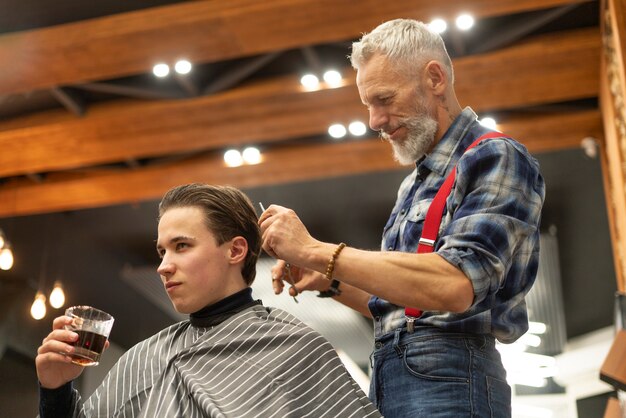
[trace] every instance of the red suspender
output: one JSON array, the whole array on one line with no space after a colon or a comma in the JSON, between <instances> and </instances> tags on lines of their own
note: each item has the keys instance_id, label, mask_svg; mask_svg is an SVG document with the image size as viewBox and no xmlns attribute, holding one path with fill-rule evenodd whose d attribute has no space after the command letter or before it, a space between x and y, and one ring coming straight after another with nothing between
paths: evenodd
<instances>
[{"instance_id":1,"label":"red suspender","mask_svg":"<svg viewBox=\"0 0 626 418\"><path fill-rule=\"evenodd\" d=\"M428 210L426 215L422 232L417 249L417 253L433 253L446 201L450 193L455 180L456 164L435 196ZM424 312L418 309L408 307L404 309L407 322L407 331L413 332L415 319L419 318ZM490 132L476 139L465 151L469 150L483 140L498 137L506 137L500 132Z\"/></svg>"}]
</instances>

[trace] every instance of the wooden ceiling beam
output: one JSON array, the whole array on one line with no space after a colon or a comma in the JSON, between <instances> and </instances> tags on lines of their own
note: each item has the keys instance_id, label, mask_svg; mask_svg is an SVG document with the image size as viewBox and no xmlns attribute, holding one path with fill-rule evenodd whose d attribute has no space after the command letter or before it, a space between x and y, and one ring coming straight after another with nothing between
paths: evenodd
<instances>
[{"instance_id":1,"label":"wooden ceiling beam","mask_svg":"<svg viewBox=\"0 0 626 418\"><path fill-rule=\"evenodd\" d=\"M499 49L516 41L543 27L553 21L565 15L577 7L579 4L571 4L556 8L542 14L536 18L532 19L521 19L517 20L512 23L507 25L507 30L497 36L493 36L480 43L471 49L471 54L475 54Z\"/></svg>"},{"instance_id":2,"label":"wooden ceiling beam","mask_svg":"<svg viewBox=\"0 0 626 418\"><path fill-rule=\"evenodd\" d=\"M534 38L507 48L486 54L469 56L460 60L463 64L455 66L457 96L461 102L471 103L473 107L485 110L506 109L572 100L588 97L597 97L599 90L599 74L601 51L601 37L598 28L591 28L563 33L556 33Z\"/></svg>"},{"instance_id":3,"label":"wooden ceiling beam","mask_svg":"<svg viewBox=\"0 0 626 418\"><path fill-rule=\"evenodd\" d=\"M463 0L451 0L444 2L420 2L365 0L277 0L271 1L245 0L224 1L194 1L130 12L40 29L0 35L0 62L11 64L3 66L0 82L0 95L108 79L149 72L156 62L173 62L183 57L195 63L212 62L323 43L354 39L385 20L400 17L428 20L436 16L452 18L461 10L473 13L477 18L501 15L587 2L589 0L476 0L469 4Z\"/></svg>"},{"instance_id":4,"label":"wooden ceiling beam","mask_svg":"<svg viewBox=\"0 0 626 418\"><path fill-rule=\"evenodd\" d=\"M260 165L225 168L221 153L215 152L167 164L128 169L92 171L88 173L60 173L48 175L43 183L38 184L24 179L11 179L0 186L0 217L17 216L59 211L72 210L135 202L160 198L167 189L176 185L191 182L205 182L217 184L228 184L244 188L392 170L401 168L392 160L389 145L375 138L335 143L295 145L272 148L263 153L263 161ZM527 116L504 122L500 128L526 145L531 152L541 152L566 147L578 147L582 138L587 135L603 140L601 115L598 110L553 115Z\"/></svg>"},{"instance_id":5,"label":"wooden ceiling beam","mask_svg":"<svg viewBox=\"0 0 626 418\"><path fill-rule=\"evenodd\" d=\"M522 115L505 120L498 124L498 129L523 143L534 154L572 148L581 147L582 140L587 137L593 137L601 143L604 139L604 132L601 114L598 109L591 110L570 112L562 112L551 114L547 113L536 115Z\"/></svg>"},{"instance_id":6,"label":"wooden ceiling beam","mask_svg":"<svg viewBox=\"0 0 626 418\"><path fill-rule=\"evenodd\" d=\"M296 78L292 77L229 91L217 95L185 100L120 104L91 109L88 117L0 132L0 150L3 145L9 147L0 154L0 178L23 172L58 171L120 161L130 158L142 158L254 144L274 142L324 133L329 124L343 118L342 122L367 117L367 111L360 102L356 88L352 85L337 89L305 93Z\"/></svg>"},{"instance_id":7,"label":"wooden ceiling beam","mask_svg":"<svg viewBox=\"0 0 626 418\"><path fill-rule=\"evenodd\" d=\"M329 124L337 122L347 123L354 119L367 120L367 112L360 102L351 69L345 69L348 74L343 87L306 93L295 77L280 78L248 85L213 95L184 100L149 102L122 101L92 106L86 117L78 119L52 111L48 122L42 114L0 123L0 178L32 172L58 171L127 160L253 144L271 143L301 137L324 135ZM478 113L598 96L600 38L597 28L547 36L497 52L455 60L457 78L456 87L461 104L470 104Z\"/></svg>"}]
</instances>

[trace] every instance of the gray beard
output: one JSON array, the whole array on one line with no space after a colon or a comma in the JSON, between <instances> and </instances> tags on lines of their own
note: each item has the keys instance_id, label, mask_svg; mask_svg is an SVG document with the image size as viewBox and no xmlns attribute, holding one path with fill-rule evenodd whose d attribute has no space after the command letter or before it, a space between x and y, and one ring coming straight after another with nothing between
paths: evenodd
<instances>
[{"instance_id":1,"label":"gray beard","mask_svg":"<svg viewBox=\"0 0 626 418\"><path fill-rule=\"evenodd\" d=\"M437 121L427 116L416 116L405 120L403 124L407 129L407 138L401 143L390 141L392 146L394 159L402 165L412 165L422 157L432 146L438 126ZM387 135L383 133L383 138L389 140Z\"/></svg>"}]
</instances>

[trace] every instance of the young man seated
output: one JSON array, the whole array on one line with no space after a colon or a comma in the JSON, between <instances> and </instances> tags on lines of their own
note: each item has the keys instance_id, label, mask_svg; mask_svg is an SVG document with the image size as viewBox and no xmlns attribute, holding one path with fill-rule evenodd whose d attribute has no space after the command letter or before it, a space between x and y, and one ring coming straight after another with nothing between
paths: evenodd
<instances>
[{"instance_id":1,"label":"young man seated","mask_svg":"<svg viewBox=\"0 0 626 418\"><path fill-rule=\"evenodd\" d=\"M286 312L263 306L261 302L252 298L251 286L256 274L255 266L261 247L261 238L255 211L248 198L240 191L231 187L191 184L174 188L165 195L159 206L157 251L161 259L158 271L167 294L178 312L189 314L189 319L171 326L134 346L122 356L92 396L84 401L71 382L83 372L83 367L74 364L62 353L71 354L78 334L63 328L71 319L62 315L53 321L53 329L39 348L36 363L40 388L40 414L41 418L60 417L122 416L131 417L377 417L381 416L349 375L330 344L319 334Z\"/></svg>"}]
</instances>

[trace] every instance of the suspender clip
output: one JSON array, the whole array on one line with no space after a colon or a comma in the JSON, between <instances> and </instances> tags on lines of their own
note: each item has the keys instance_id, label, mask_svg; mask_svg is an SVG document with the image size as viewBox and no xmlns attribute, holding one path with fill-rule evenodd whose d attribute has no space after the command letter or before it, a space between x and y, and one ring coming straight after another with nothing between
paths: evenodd
<instances>
[{"instance_id":1,"label":"suspender clip","mask_svg":"<svg viewBox=\"0 0 626 418\"><path fill-rule=\"evenodd\" d=\"M405 316L406 320L407 330L408 333L413 333L414 331L415 325L414 327L416 318L411 316Z\"/></svg>"},{"instance_id":2,"label":"suspender clip","mask_svg":"<svg viewBox=\"0 0 626 418\"><path fill-rule=\"evenodd\" d=\"M429 247L434 247L435 243L435 240L421 237L419 240L419 244L424 245L431 246Z\"/></svg>"}]
</instances>

